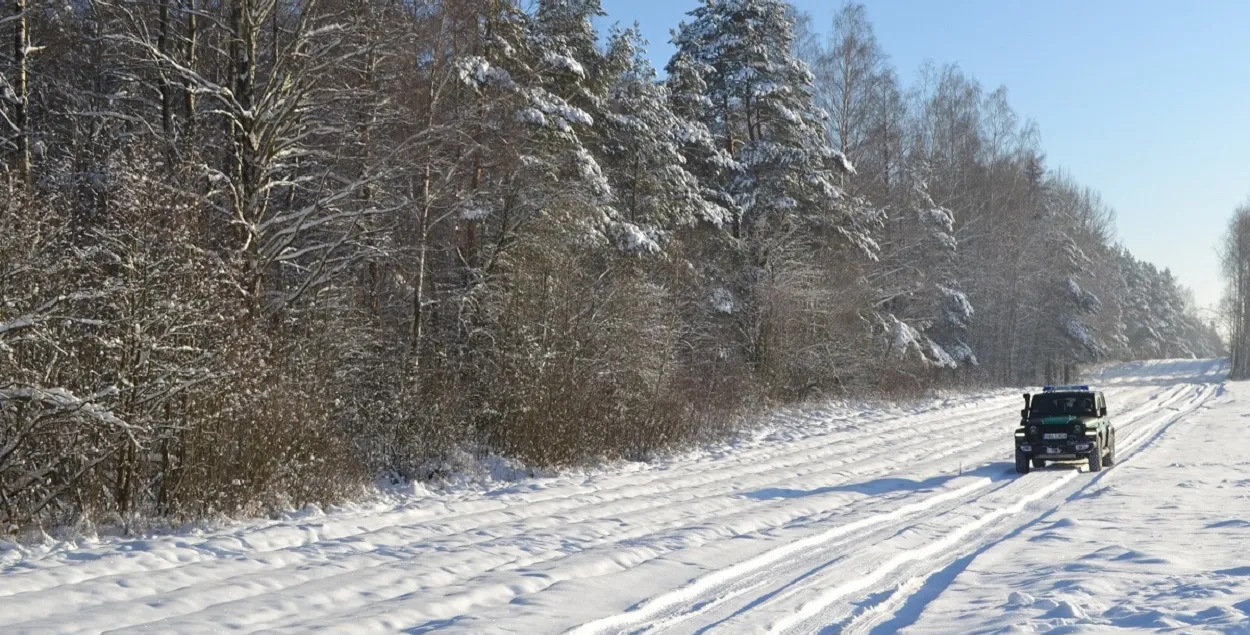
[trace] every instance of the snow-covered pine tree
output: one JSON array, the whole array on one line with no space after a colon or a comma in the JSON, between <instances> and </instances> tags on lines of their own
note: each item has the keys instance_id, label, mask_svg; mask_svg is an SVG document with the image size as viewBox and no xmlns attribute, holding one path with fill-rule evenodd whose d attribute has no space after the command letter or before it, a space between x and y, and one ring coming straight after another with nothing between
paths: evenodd
<instances>
[{"instance_id":1,"label":"snow-covered pine tree","mask_svg":"<svg viewBox=\"0 0 1250 635\"><path fill-rule=\"evenodd\" d=\"M559 94L571 104L594 116L604 110L607 87L614 73L607 66L609 60L596 44L597 37L592 20L606 15L599 0L539 0L534 16L534 36L538 57L536 64L552 92ZM585 133L593 134L592 128Z\"/></svg>"},{"instance_id":2,"label":"snow-covered pine tree","mask_svg":"<svg viewBox=\"0 0 1250 635\"><path fill-rule=\"evenodd\" d=\"M1094 262L1080 244L1083 220L1092 210L1088 191L1081 190L1062 177L1051 177L1037 228L1040 240L1036 244L1045 263L1045 277L1032 285L1031 291L1035 294L1038 348L1034 357L1045 363L1046 381L1063 381L1069 373L1066 369L1077 363L1099 360L1107 354L1107 348L1099 332L1091 326L1090 318L1102 309L1102 300L1087 288Z\"/></svg>"},{"instance_id":3,"label":"snow-covered pine tree","mask_svg":"<svg viewBox=\"0 0 1250 635\"><path fill-rule=\"evenodd\" d=\"M732 219L734 236L743 239L754 264L766 267L772 250L799 237L838 236L871 255L876 249L865 228L870 221L853 212L839 185L841 175L854 171L848 160L828 143L824 130L825 113L815 106L812 89L812 76L806 64L792 54L792 21L785 3L778 0L707 0L691 12L692 22L682 24L673 38L678 50L670 69L698 69L682 78L681 90L702 82L706 106L700 108L703 121L718 144L741 166L739 170L723 173L716 187L732 195L738 207ZM679 100L696 103L696 99L679 96Z\"/></svg>"},{"instance_id":4,"label":"snow-covered pine tree","mask_svg":"<svg viewBox=\"0 0 1250 635\"><path fill-rule=\"evenodd\" d=\"M544 87L549 93L586 115L585 123L570 134L578 148L575 152L576 180L584 182L582 205L593 215L597 231L605 235L620 249L627 252L659 252L659 235L655 227L643 227L623 216L617 206L619 198L614 195L609 180L604 177L597 152L608 141L600 138L607 131L602 123L611 113L610 94L613 84L633 62L627 54L605 55L596 45L597 36L592 20L604 14L599 0L540 0L536 11L533 30L537 56L535 64Z\"/></svg>"},{"instance_id":5,"label":"snow-covered pine tree","mask_svg":"<svg viewBox=\"0 0 1250 635\"><path fill-rule=\"evenodd\" d=\"M1123 291L1114 298L1122 313L1122 328L1125 340L1125 350L1121 354L1129 359L1145 359L1211 357L1222 354L1222 346L1213 334L1210 326L1197 317L1187 290L1182 288L1168 269L1160 270L1151 263L1139 260L1121 246L1113 251L1113 263L1119 276L1123 281Z\"/></svg>"},{"instance_id":6,"label":"snow-covered pine tree","mask_svg":"<svg viewBox=\"0 0 1250 635\"><path fill-rule=\"evenodd\" d=\"M609 68L620 69L612 80L605 112L598 122L595 149L614 194L614 205L622 218L657 235L675 228L704 223L719 227L726 223L726 210L704 199L698 179L686 169L682 146L691 138L691 124L678 117L670 108L668 89L656 81L655 72L645 55L644 45L638 28L615 31L610 38L606 59L613 61Z\"/></svg>"},{"instance_id":7,"label":"snow-covered pine tree","mask_svg":"<svg viewBox=\"0 0 1250 635\"><path fill-rule=\"evenodd\" d=\"M811 72L794 54L793 13L779 0L707 0L694 10L673 36L677 51L667 67L675 113L705 127L718 153L712 154L700 144L686 150L688 166L702 182L707 199L729 210L727 246L704 261L723 285L708 289L711 303L732 318L733 346L761 376L761 383L772 390L805 392L865 380L868 322L862 312L872 306L861 272L878 250L869 233L879 217L871 206L846 196L841 186L843 176L854 173L851 164L829 144L824 128L826 115L814 102Z\"/></svg>"},{"instance_id":8,"label":"snow-covered pine tree","mask_svg":"<svg viewBox=\"0 0 1250 635\"><path fill-rule=\"evenodd\" d=\"M679 50L666 65L666 86L670 108L680 125L676 130L685 168L697 179L702 198L718 208L718 223L727 230L736 228L741 209L729 186L741 170L741 165L736 161L727 145L714 138L706 122L713 121L713 103L709 97L706 77L715 72L714 68L693 58L690 54Z\"/></svg>"},{"instance_id":9,"label":"snow-covered pine tree","mask_svg":"<svg viewBox=\"0 0 1250 635\"><path fill-rule=\"evenodd\" d=\"M885 275L879 279L883 296L877 308L882 313L878 319L894 355L912 358L932 367L947 368L978 364L975 353L965 339L974 310L957 277L957 242L954 236L954 212L937 205L927 193L923 179L912 177L913 190L905 200L905 207L895 213L904 218L888 221L893 226L902 228L888 245L882 265Z\"/></svg>"}]
</instances>

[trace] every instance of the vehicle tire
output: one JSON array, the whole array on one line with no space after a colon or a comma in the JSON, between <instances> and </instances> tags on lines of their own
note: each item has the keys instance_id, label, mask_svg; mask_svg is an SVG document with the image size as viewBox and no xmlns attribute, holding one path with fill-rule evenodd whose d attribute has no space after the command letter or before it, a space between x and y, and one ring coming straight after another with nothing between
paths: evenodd
<instances>
[{"instance_id":1,"label":"vehicle tire","mask_svg":"<svg viewBox=\"0 0 1250 635\"><path fill-rule=\"evenodd\" d=\"M1015 468L1017 473L1022 474L1028 474L1030 470L1030 462L1028 456L1021 452L1017 451L1015 455Z\"/></svg>"},{"instance_id":2,"label":"vehicle tire","mask_svg":"<svg viewBox=\"0 0 1250 635\"><path fill-rule=\"evenodd\" d=\"M1037 469L1041 469L1045 467L1045 459L1041 458L1033 458L1031 460L1032 468Z\"/></svg>"},{"instance_id":3,"label":"vehicle tire","mask_svg":"<svg viewBox=\"0 0 1250 635\"><path fill-rule=\"evenodd\" d=\"M1114 465L1116 461L1116 436L1114 430L1110 431L1109 446L1106 457L1104 461L1104 465L1109 467Z\"/></svg>"},{"instance_id":4,"label":"vehicle tire","mask_svg":"<svg viewBox=\"0 0 1250 635\"><path fill-rule=\"evenodd\" d=\"M1103 464L1102 460L1103 454L1103 448L1099 447L1088 455L1088 464L1090 472L1097 472L1101 471Z\"/></svg>"}]
</instances>

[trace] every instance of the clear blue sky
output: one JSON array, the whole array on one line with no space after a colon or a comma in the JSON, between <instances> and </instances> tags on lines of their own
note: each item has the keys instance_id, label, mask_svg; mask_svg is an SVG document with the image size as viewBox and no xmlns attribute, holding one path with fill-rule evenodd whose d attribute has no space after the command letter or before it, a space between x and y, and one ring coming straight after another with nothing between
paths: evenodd
<instances>
[{"instance_id":1,"label":"clear blue sky","mask_svg":"<svg viewBox=\"0 0 1250 635\"><path fill-rule=\"evenodd\" d=\"M1250 0L1201 0L1184 4L1159 0L865 0L878 39L904 82L910 83L925 60L956 63L989 90L1004 84L1019 116L1037 121L1050 167L1063 167L1082 183L1098 190L1117 213L1119 237L1136 256L1172 270L1195 293L1200 306L1214 306L1220 295L1217 243L1232 209L1250 196ZM602 0L611 22L640 23L657 67L662 67L672 53L669 33L698 3L694 0ZM826 33L841 0L796 0L795 5L813 16L815 26Z\"/></svg>"}]
</instances>

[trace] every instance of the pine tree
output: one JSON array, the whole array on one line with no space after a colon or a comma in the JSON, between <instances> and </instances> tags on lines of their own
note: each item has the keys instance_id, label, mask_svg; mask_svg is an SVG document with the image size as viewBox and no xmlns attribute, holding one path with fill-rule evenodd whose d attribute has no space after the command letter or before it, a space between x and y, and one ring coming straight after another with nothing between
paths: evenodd
<instances>
[{"instance_id":1,"label":"pine tree","mask_svg":"<svg viewBox=\"0 0 1250 635\"><path fill-rule=\"evenodd\" d=\"M664 85L667 91L669 105L680 126L675 130L680 146L684 166L697 180L702 198L715 207L716 222L725 229L736 232L741 210L728 184L733 182L742 169L727 146L714 138L707 124L713 118L713 103L707 95L708 89L706 79L716 69L695 59L689 54L679 50L665 67L667 75Z\"/></svg>"},{"instance_id":2,"label":"pine tree","mask_svg":"<svg viewBox=\"0 0 1250 635\"><path fill-rule=\"evenodd\" d=\"M702 109L702 120L717 142L738 162L740 169L724 175L717 188L733 196L738 208L733 218L733 235L744 240L754 263L767 266L771 251L798 236L837 235L869 253L875 248L861 220L844 201L839 175L854 172L846 158L830 146L824 134L825 114L814 105L812 76L806 65L792 55L792 22L785 3L775 0L707 0L691 12L692 22L681 25L674 39L678 52L671 66L694 66L702 70L703 94L710 105Z\"/></svg>"},{"instance_id":3,"label":"pine tree","mask_svg":"<svg viewBox=\"0 0 1250 635\"><path fill-rule=\"evenodd\" d=\"M620 60L616 65L621 69L613 79L609 92L606 111L599 123L596 153L601 159L605 174L613 190L615 207L624 219L656 234L702 222L721 227L725 221L723 209L707 201L703 196L698 179L686 169L682 151L692 125L682 120L670 109L668 89L656 81L655 72L645 57L644 44L637 27L614 33L609 42L607 59Z\"/></svg>"},{"instance_id":4,"label":"pine tree","mask_svg":"<svg viewBox=\"0 0 1250 635\"><path fill-rule=\"evenodd\" d=\"M1059 381L1069 374L1069 368L1076 363L1094 361L1106 356L1107 347L1091 320L1102 309L1102 300L1087 288L1094 262L1079 243L1083 215L1089 212L1091 205L1088 192L1079 190L1063 177L1049 180L1038 223L1039 246L1045 277L1032 285L1040 346L1036 356L1045 362L1047 381Z\"/></svg>"}]
</instances>

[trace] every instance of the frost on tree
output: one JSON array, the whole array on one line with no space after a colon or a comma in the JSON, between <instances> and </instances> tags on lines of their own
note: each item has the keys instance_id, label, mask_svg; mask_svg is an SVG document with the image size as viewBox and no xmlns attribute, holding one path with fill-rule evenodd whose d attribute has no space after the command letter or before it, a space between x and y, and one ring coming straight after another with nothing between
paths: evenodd
<instances>
[{"instance_id":1,"label":"frost on tree","mask_svg":"<svg viewBox=\"0 0 1250 635\"><path fill-rule=\"evenodd\" d=\"M821 236L837 236L871 256L876 248L868 232L874 216L856 214L844 199L840 178L850 167L844 156L830 145L824 131L825 114L814 104L812 76L806 64L792 56L793 23L785 3L775 0L708 0L690 13L692 20L681 25L673 39L678 49L669 69L685 73L672 84L677 92L701 87L701 97L676 95L677 101L696 113L720 146L736 161L735 169L721 172L715 187L733 200L732 233L745 241L756 264L765 266L773 250L791 240Z\"/></svg>"},{"instance_id":2,"label":"frost on tree","mask_svg":"<svg viewBox=\"0 0 1250 635\"><path fill-rule=\"evenodd\" d=\"M725 227L727 220L727 211L705 198L698 178L688 170L683 151L685 145L699 142L707 134L694 123L679 118L669 106L669 90L658 82L643 49L644 43L637 28L613 32L609 41L607 57L614 72L597 138L597 149L613 192L613 206L623 219L658 236L674 229L705 223L714 227Z\"/></svg>"},{"instance_id":3,"label":"frost on tree","mask_svg":"<svg viewBox=\"0 0 1250 635\"><path fill-rule=\"evenodd\" d=\"M911 192L904 201L904 207L894 213L900 217L887 219L886 223L892 230L882 260L886 274L877 279L881 332L886 339L892 341L891 348L897 355L910 350L916 353L910 356L924 365L940 368L978 365L976 355L966 339L974 314L974 309L966 293L961 290L957 272L958 244L954 234L954 216L952 211L936 205L924 187L922 179L912 176ZM915 346L904 346L914 340Z\"/></svg>"}]
</instances>

